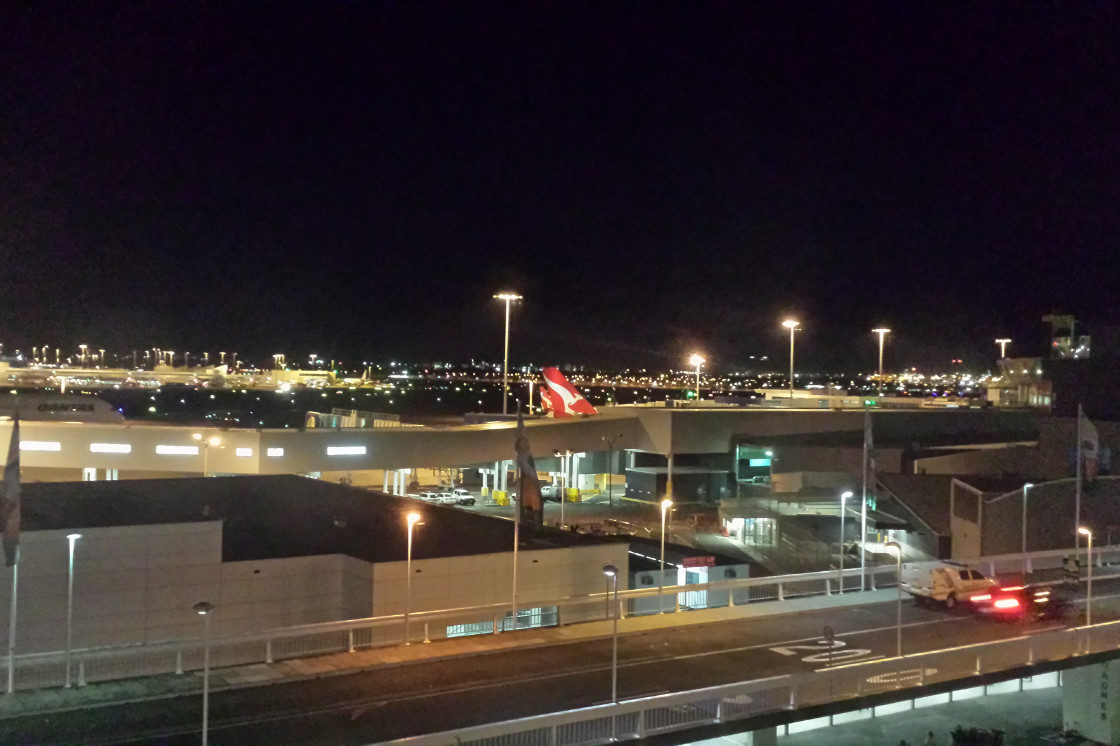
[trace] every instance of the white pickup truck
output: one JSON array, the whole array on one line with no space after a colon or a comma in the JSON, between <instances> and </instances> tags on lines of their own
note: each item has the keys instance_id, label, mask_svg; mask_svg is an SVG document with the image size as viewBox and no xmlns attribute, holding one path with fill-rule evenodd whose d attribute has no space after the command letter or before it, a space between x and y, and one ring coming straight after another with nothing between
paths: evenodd
<instances>
[{"instance_id":1,"label":"white pickup truck","mask_svg":"<svg viewBox=\"0 0 1120 746\"><path fill-rule=\"evenodd\" d=\"M997 584L995 580L988 578L979 572L959 563L946 561L930 563L914 563L905 565L902 574L901 588L916 598L919 603L929 600L940 602L948 608L954 607L957 603L969 600L973 595L981 595Z\"/></svg>"}]
</instances>

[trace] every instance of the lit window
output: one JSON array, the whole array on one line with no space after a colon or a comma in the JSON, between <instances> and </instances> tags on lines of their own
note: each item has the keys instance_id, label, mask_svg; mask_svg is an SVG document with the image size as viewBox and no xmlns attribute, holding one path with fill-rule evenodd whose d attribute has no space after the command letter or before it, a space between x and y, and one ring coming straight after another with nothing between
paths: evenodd
<instances>
[{"instance_id":1,"label":"lit window","mask_svg":"<svg viewBox=\"0 0 1120 746\"><path fill-rule=\"evenodd\" d=\"M362 455L366 454L366 446L327 446L327 455L331 456L342 455Z\"/></svg>"},{"instance_id":2,"label":"lit window","mask_svg":"<svg viewBox=\"0 0 1120 746\"><path fill-rule=\"evenodd\" d=\"M127 454L131 452L131 445L126 443L91 443L88 450L93 453Z\"/></svg>"},{"instance_id":3,"label":"lit window","mask_svg":"<svg viewBox=\"0 0 1120 746\"><path fill-rule=\"evenodd\" d=\"M268 457L284 457L284 448L280 447L269 447L266 452Z\"/></svg>"},{"instance_id":4,"label":"lit window","mask_svg":"<svg viewBox=\"0 0 1120 746\"><path fill-rule=\"evenodd\" d=\"M235 449L235 455L238 457L251 457L253 453L252 449L247 447L239 447Z\"/></svg>"},{"instance_id":5,"label":"lit window","mask_svg":"<svg viewBox=\"0 0 1120 746\"><path fill-rule=\"evenodd\" d=\"M199 451L199 447L190 445L157 445L155 450L158 455L198 455Z\"/></svg>"},{"instance_id":6,"label":"lit window","mask_svg":"<svg viewBox=\"0 0 1120 746\"><path fill-rule=\"evenodd\" d=\"M57 441L40 441L20 440L19 447L21 451L44 451L57 452L61 451L61 443Z\"/></svg>"}]
</instances>

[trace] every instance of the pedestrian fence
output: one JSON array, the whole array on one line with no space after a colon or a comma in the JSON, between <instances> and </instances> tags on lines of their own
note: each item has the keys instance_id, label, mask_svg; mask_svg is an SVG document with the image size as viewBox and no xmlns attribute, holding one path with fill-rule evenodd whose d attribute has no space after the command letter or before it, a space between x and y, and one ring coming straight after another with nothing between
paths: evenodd
<instances>
[{"instance_id":1,"label":"pedestrian fence","mask_svg":"<svg viewBox=\"0 0 1120 746\"><path fill-rule=\"evenodd\" d=\"M83 648L70 650L71 678L79 687L88 683L201 670L205 646L209 645L212 668L263 663L403 644L408 630L408 643L458 636L457 630L469 629L473 633L503 634L515 627L509 603L451 609L400 614L264 630L257 632L156 642ZM639 614L688 613L698 608L731 607L796 599L815 599L824 607L842 590L845 601L858 601L858 593L896 586L896 565L867 567L865 588L861 588L861 568L778 576L722 580L709 583L619 590L617 612L623 618ZM554 614L545 615L558 626L609 619L615 614L614 593L605 592L519 604L516 628L525 629L534 609L556 609ZM66 682L67 652L61 650L14 655L14 687L21 690L60 686ZM1060 577L1064 561L1074 550L1047 551L976 558L967 563L993 576L1027 569L1042 577ZM1093 549L1095 565L1120 563L1120 545ZM689 606L687 602L698 597L698 591L706 591L704 606ZM0 657L0 669L6 678L9 657Z\"/></svg>"}]
</instances>

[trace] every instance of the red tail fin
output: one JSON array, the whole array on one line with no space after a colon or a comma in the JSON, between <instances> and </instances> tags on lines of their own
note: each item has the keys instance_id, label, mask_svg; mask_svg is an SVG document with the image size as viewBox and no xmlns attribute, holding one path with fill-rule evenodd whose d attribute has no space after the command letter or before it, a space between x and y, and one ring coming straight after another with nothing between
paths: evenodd
<instances>
[{"instance_id":1,"label":"red tail fin","mask_svg":"<svg viewBox=\"0 0 1120 746\"><path fill-rule=\"evenodd\" d=\"M541 397L542 403L549 416L557 418L570 417L576 415L593 415L598 414L597 410L579 393L556 367L545 367L543 371L545 386L541 388Z\"/></svg>"}]
</instances>

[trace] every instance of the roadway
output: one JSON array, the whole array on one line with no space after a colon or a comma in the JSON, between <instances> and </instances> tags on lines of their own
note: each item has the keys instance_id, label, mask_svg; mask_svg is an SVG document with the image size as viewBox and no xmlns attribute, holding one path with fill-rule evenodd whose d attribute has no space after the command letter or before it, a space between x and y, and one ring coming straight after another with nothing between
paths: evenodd
<instances>
[{"instance_id":1,"label":"roadway","mask_svg":"<svg viewBox=\"0 0 1120 746\"><path fill-rule=\"evenodd\" d=\"M212 744L363 744L607 702L610 697L611 638L599 639L392 667L338 676L211 693L210 740ZM825 624L836 630L830 658L837 665L894 655L896 646L895 603L876 604L656 630L620 638L619 696L626 698L823 669L829 665L829 648L821 639ZM0 720L0 744L51 743L96 744L136 743L197 744L201 709L199 694ZM903 652L910 653L1031 634L1067 626L1061 622L1007 623L969 614L922 607L903 599ZM1094 622L1120 617L1120 580L1095 583Z\"/></svg>"}]
</instances>

